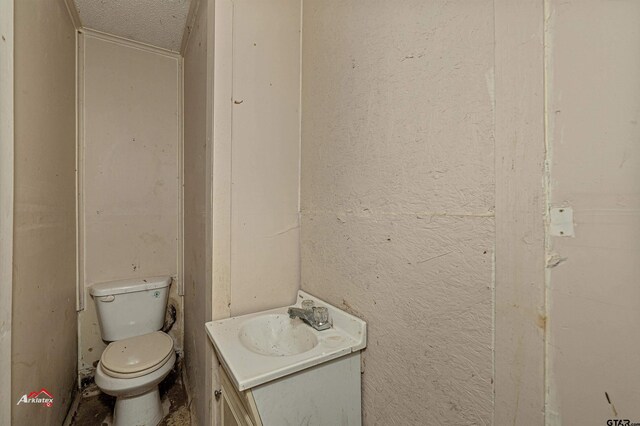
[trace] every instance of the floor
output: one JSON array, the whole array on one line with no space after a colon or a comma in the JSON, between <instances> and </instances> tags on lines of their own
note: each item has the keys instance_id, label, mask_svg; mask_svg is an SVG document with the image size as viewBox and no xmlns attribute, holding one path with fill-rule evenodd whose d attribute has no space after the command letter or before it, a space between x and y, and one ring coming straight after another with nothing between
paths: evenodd
<instances>
[{"instance_id":1,"label":"floor","mask_svg":"<svg viewBox=\"0 0 640 426\"><path fill-rule=\"evenodd\" d=\"M181 376L181 363L176 363L176 367L160 385L160 394L164 410L167 414L159 426L190 426L191 422L187 396ZM100 392L94 384L90 384L83 391L82 397L70 423L71 426L112 426L112 421L111 413L115 404L115 398Z\"/></svg>"}]
</instances>

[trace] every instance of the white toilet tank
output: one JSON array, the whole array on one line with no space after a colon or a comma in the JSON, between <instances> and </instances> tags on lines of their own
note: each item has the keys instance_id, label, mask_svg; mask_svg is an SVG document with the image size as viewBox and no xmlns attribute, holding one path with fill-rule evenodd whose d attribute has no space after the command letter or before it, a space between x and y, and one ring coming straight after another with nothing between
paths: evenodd
<instances>
[{"instance_id":1,"label":"white toilet tank","mask_svg":"<svg viewBox=\"0 0 640 426\"><path fill-rule=\"evenodd\" d=\"M154 277L105 282L92 285L90 291L95 303L102 339L111 342L160 330L163 326L171 278L163 276L161 277Z\"/></svg>"}]
</instances>

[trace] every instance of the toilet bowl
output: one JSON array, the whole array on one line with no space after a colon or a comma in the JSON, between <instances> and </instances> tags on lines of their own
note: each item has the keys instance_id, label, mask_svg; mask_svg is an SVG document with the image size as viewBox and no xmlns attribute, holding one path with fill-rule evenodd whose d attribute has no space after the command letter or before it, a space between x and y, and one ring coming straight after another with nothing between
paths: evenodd
<instances>
[{"instance_id":1,"label":"toilet bowl","mask_svg":"<svg viewBox=\"0 0 640 426\"><path fill-rule=\"evenodd\" d=\"M100 390L117 398L113 415L113 426L156 426L164 416L159 394L158 385L171 371L176 361L173 339L167 334L161 331L171 277L157 277L139 280L130 280L96 284L92 286L91 293L95 302L103 340L111 342L103 352L95 371L95 381Z\"/></svg>"},{"instance_id":2,"label":"toilet bowl","mask_svg":"<svg viewBox=\"0 0 640 426\"><path fill-rule=\"evenodd\" d=\"M159 395L158 384L167 376L174 366L176 358L172 339L163 332L155 332L145 335L131 338L111 343L104 351L96 370L95 381L97 386L105 393L117 397L113 417L114 425L155 425L161 421L164 415Z\"/></svg>"}]
</instances>

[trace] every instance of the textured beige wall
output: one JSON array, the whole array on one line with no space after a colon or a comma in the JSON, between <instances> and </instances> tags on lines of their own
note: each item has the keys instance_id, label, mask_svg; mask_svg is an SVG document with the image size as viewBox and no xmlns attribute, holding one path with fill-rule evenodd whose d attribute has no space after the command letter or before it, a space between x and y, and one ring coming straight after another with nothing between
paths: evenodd
<instances>
[{"instance_id":1,"label":"textured beige wall","mask_svg":"<svg viewBox=\"0 0 640 426\"><path fill-rule=\"evenodd\" d=\"M75 199L75 31L63 1L15 1L15 176L14 244L13 257L12 404L12 425L48 425L61 424L67 412L76 377L77 327L75 305L76 270L75 261L76 218ZM45 388L54 395L54 405L50 408L34 404L15 405L21 396Z\"/></svg>"},{"instance_id":2,"label":"textured beige wall","mask_svg":"<svg viewBox=\"0 0 640 426\"><path fill-rule=\"evenodd\" d=\"M185 360L192 403L191 407L195 424L207 425L209 406L211 391L207 387L207 349L210 345L203 324L211 318L211 234L211 203L211 164L207 157L211 155L210 125L209 88L209 65L208 51L210 47L208 33L211 29L209 19L209 1L201 0L186 49L184 57L184 237L185 321Z\"/></svg>"},{"instance_id":3,"label":"textured beige wall","mask_svg":"<svg viewBox=\"0 0 640 426\"><path fill-rule=\"evenodd\" d=\"M239 0L233 2L233 98L231 180L231 313L236 315L294 303L299 283L299 238L298 205L300 127L299 107L300 93L300 0L281 0L266 2L259 0Z\"/></svg>"},{"instance_id":4,"label":"textured beige wall","mask_svg":"<svg viewBox=\"0 0 640 426\"><path fill-rule=\"evenodd\" d=\"M640 2L633 0L612 1L594 0L567 3L553 0L548 5L549 22L546 35L548 50L548 132L551 166L550 190L552 206L571 206L574 212L575 237L550 237L550 253L563 261L549 270L549 370L550 404L547 414L550 425L606 424L606 420L615 417L613 405L620 418L640 423L640 364L637 356L640 331L640 261ZM612 404L606 400L606 391Z\"/></svg>"},{"instance_id":5,"label":"textured beige wall","mask_svg":"<svg viewBox=\"0 0 640 426\"><path fill-rule=\"evenodd\" d=\"M94 283L116 279L177 274L179 183L178 155L180 126L179 71L180 63L178 58L103 39L89 34L83 34L83 47L80 52L82 76L82 115L83 119L81 161L82 185L81 191L82 241L84 249L81 258L85 291L85 310L80 313L80 369L84 374L92 369L106 345L101 339L93 301L87 288ZM176 292L177 284L174 280L169 302L176 307L180 319L181 301ZM182 342L181 322L177 322L172 333L179 349Z\"/></svg>"},{"instance_id":6,"label":"textured beige wall","mask_svg":"<svg viewBox=\"0 0 640 426\"><path fill-rule=\"evenodd\" d=\"M302 288L368 321L368 346L363 355L363 412L365 424L487 424L492 422L492 317L493 253L495 233L494 214L493 68L494 62L493 2L355 1L333 2L306 0L303 9L302 130L302 170L301 193L302 227Z\"/></svg>"}]
</instances>

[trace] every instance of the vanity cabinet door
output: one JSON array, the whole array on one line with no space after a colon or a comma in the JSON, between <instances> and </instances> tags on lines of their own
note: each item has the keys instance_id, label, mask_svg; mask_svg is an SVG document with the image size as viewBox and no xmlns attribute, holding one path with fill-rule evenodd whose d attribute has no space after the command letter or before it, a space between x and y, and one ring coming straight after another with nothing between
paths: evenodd
<instances>
[{"instance_id":1,"label":"vanity cabinet door","mask_svg":"<svg viewBox=\"0 0 640 426\"><path fill-rule=\"evenodd\" d=\"M222 426L262 426L262 423L255 407L255 403L250 390L240 393L236 389L227 376L221 367L220 374L222 397Z\"/></svg>"},{"instance_id":2,"label":"vanity cabinet door","mask_svg":"<svg viewBox=\"0 0 640 426\"><path fill-rule=\"evenodd\" d=\"M222 422L223 426L256 426L247 412L240 402L233 390L225 389L223 386L222 395Z\"/></svg>"},{"instance_id":3,"label":"vanity cabinet door","mask_svg":"<svg viewBox=\"0 0 640 426\"><path fill-rule=\"evenodd\" d=\"M222 410L221 414L222 420L222 426L239 426L238 420L231 409L226 397L223 396L222 401Z\"/></svg>"}]
</instances>

